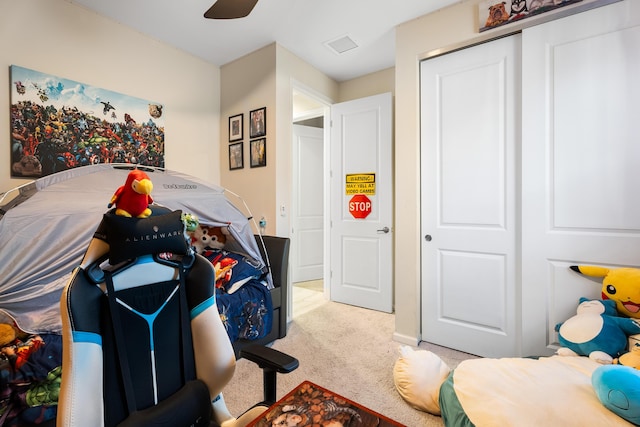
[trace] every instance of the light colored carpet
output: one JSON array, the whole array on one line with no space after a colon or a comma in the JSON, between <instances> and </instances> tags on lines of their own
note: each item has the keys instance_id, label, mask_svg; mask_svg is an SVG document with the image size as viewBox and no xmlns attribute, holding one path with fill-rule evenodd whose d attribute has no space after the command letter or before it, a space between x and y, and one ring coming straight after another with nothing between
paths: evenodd
<instances>
[{"instance_id":1,"label":"light colored carpet","mask_svg":"<svg viewBox=\"0 0 640 427\"><path fill-rule=\"evenodd\" d=\"M292 288L293 308L293 319L316 308L326 302L323 296L322 280L317 281L299 282L294 284Z\"/></svg>"},{"instance_id":2,"label":"light colored carpet","mask_svg":"<svg viewBox=\"0 0 640 427\"><path fill-rule=\"evenodd\" d=\"M300 367L292 373L278 376L278 399L306 379L357 402L410 427L425 426L444 426L440 418L414 409L407 404L396 391L393 380L393 367L398 357L400 344L392 340L395 319L394 315L322 300L315 308L295 316L289 327L288 336L274 343L272 347L299 358ZM237 415L262 399L262 374L260 368L242 358L237 365L235 376L224 391L225 399L232 413ZM421 342L419 347L430 350L439 355L453 369L461 361L474 356Z\"/></svg>"}]
</instances>

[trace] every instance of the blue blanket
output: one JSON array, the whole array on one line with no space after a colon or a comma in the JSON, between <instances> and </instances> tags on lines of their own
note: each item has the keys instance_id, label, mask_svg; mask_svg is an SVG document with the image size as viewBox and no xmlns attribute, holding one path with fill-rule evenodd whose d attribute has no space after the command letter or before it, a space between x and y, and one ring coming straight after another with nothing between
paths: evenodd
<instances>
[{"instance_id":1,"label":"blue blanket","mask_svg":"<svg viewBox=\"0 0 640 427\"><path fill-rule=\"evenodd\" d=\"M271 296L269 291L263 283L255 279L252 279L242 285L238 290L231 294L225 293L223 288L216 288L217 305L224 325L231 341L233 342L239 339L255 340L264 337L270 332L272 327L273 311Z\"/></svg>"}]
</instances>

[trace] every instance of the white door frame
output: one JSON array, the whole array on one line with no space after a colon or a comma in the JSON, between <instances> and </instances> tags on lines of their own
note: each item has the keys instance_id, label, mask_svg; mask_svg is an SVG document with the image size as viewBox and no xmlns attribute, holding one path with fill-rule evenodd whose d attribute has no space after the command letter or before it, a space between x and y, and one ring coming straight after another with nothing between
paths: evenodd
<instances>
[{"instance_id":1,"label":"white door frame","mask_svg":"<svg viewBox=\"0 0 640 427\"><path fill-rule=\"evenodd\" d=\"M329 258L329 226L330 190L326 184L329 182L329 167L330 117L332 101L318 92L298 81L292 79L291 86L293 99L293 91L297 91L312 100L322 105L321 109L315 109L303 116L292 117L291 121L298 120L302 118L309 118L322 116L324 121L323 132L324 136L323 159L324 164L323 175L324 188L323 193L323 212L324 216L323 231L324 260L323 275L323 292L325 299L330 299L328 280L330 269ZM293 312L292 303L292 290L289 286L288 293L288 320L290 320ZM296 203L296 194L292 191L290 195L291 199L290 203L291 209L295 209ZM296 142L291 138L291 149L293 152L293 144ZM295 233L289 233L292 239L296 238ZM291 171L293 171L293 165L290 165ZM295 214L292 210L291 217Z\"/></svg>"}]
</instances>

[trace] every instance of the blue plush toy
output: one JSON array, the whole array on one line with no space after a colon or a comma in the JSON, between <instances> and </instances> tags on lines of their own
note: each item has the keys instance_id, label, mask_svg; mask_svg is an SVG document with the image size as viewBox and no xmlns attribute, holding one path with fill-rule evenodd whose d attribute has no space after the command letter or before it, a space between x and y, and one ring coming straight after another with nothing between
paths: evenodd
<instances>
[{"instance_id":1,"label":"blue plush toy","mask_svg":"<svg viewBox=\"0 0 640 427\"><path fill-rule=\"evenodd\" d=\"M604 365L595 369L592 375L592 384L598 398L605 407L616 414L630 422L636 424L640 424L640 371L631 367L619 365Z\"/></svg>"},{"instance_id":2,"label":"blue plush toy","mask_svg":"<svg viewBox=\"0 0 640 427\"><path fill-rule=\"evenodd\" d=\"M592 300L582 297L576 315L564 322L556 325L555 329L558 333L559 342L562 346L557 353L563 356L587 356L600 363L607 364L612 363L614 357L618 357L627 351L628 336L640 333L640 325L639 320L617 316L616 302L612 300Z\"/></svg>"}]
</instances>

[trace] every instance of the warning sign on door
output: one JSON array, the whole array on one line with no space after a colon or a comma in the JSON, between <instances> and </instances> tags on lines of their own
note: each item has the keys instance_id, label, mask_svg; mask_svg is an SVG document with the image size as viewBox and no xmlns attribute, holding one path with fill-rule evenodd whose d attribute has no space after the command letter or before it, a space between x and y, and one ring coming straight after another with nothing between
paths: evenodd
<instances>
[{"instance_id":1,"label":"warning sign on door","mask_svg":"<svg viewBox=\"0 0 640 427\"><path fill-rule=\"evenodd\" d=\"M345 194L347 195L362 194L375 195L376 186L375 179L375 173L364 173L360 174L346 174L345 185Z\"/></svg>"}]
</instances>

